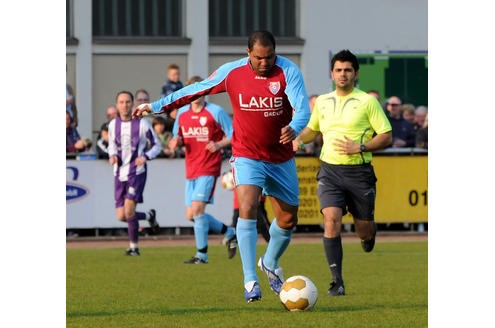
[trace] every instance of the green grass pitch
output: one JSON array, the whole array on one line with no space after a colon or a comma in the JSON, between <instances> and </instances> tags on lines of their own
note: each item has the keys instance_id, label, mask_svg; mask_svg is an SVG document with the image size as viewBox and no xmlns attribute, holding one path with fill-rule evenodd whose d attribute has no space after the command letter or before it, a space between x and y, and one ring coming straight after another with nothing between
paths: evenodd
<instances>
[{"instance_id":1,"label":"green grass pitch","mask_svg":"<svg viewBox=\"0 0 495 328\"><path fill-rule=\"evenodd\" d=\"M318 300L313 310L304 312L286 312L277 297L269 288L266 275L257 269L262 291L262 301L248 304L244 301L241 263L239 254L231 260L227 259L225 246L209 245L209 265L188 265L181 263L194 254L194 247L141 247L141 257L125 257L122 248L66 249L66 327L254 327L428 327L428 241L380 243L379 237L373 253L363 253L359 243L344 242L344 258L343 269L347 296L339 297L326 297L330 276L322 244L291 244L280 261L286 278L295 275L304 275L312 279L319 291ZM266 250L266 244L260 244L257 250L258 257Z\"/></svg>"}]
</instances>

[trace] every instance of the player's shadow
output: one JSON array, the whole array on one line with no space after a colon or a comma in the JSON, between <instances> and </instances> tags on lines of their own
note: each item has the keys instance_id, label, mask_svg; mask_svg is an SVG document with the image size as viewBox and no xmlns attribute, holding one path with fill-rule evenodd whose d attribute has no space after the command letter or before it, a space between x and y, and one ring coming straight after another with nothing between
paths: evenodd
<instances>
[{"instance_id":1,"label":"player's shadow","mask_svg":"<svg viewBox=\"0 0 495 328\"><path fill-rule=\"evenodd\" d=\"M267 306L267 304L262 302L257 302L245 307L239 308L232 307L228 308L220 307L185 307L176 308L158 307L142 309L116 309L112 311L99 311L75 312L67 313L67 318L116 316L134 314L182 315L195 314L208 314L215 313L234 314L242 312L246 313L255 312L259 314L262 312L273 313L273 311L279 311L284 308L281 304ZM364 311L394 309L427 309L428 304L395 304L353 305L334 305L317 303L314 309L310 310L316 312L347 312Z\"/></svg>"},{"instance_id":2,"label":"player's shadow","mask_svg":"<svg viewBox=\"0 0 495 328\"><path fill-rule=\"evenodd\" d=\"M363 311L380 310L395 309L393 310L400 309L427 309L429 305L425 304L391 304L383 305L385 304L363 305L340 305L320 304L316 304L314 310L318 312L346 312Z\"/></svg>"},{"instance_id":3,"label":"player's shadow","mask_svg":"<svg viewBox=\"0 0 495 328\"><path fill-rule=\"evenodd\" d=\"M233 314L241 312L249 313L254 312L258 313L263 312L272 312L275 310L279 311L284 308L281 303L279 306L267 306L267 304L262 302L256 302L242 308L229 307L231 308L217 307L183 307L177 308L159 307L135 309L129 308L123 308L110 311L78 311L67 313L67 318L90 317L102 317L109 316L107 317L134 314L140 314L179 315L217 313Z\"/></svg>"}]
</instances>

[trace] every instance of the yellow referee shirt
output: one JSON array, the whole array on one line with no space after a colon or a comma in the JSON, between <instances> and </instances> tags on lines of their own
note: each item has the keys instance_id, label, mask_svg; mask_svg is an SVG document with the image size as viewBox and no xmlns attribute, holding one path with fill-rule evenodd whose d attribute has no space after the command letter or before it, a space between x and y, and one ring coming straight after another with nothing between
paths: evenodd
<instances>
[{"instance_id":1,"label":"yellow referee shirt","mask_svg":"<svg viewBox=\"0 0 495 328\"><path fill-rule=\"evenodd\" d=\"M374 133L381 134L392 130L390 123L384 111L375 97L370 95L354 87L352 92L346 96L341 97L337 95L335 91L322 95L317 98L307 127L314 131L321 131L323 138L323 144L320 156L321 160L327 163L337 165L353 165L367 163L371 162L372 156L371 152L360 153L349 155L341 155L335 149L333 142L336 138L345 140L344 135L360 145L372 139Z\"/></svg>"}]
</instances>

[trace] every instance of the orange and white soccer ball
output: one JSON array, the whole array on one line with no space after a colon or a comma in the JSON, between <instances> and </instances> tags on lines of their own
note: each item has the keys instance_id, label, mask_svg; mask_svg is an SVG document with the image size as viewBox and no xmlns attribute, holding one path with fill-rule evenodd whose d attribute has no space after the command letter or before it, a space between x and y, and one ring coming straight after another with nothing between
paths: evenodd
<instances>
[{"instance_id":1,"label":"orange and white soccer ball","mask_svg":"<svg viewBox=\"0 0 495 328\"><path fill-rule=\"evenodd\" d=\"M221 181L222 187L228 190L233 190L235 186L234 187L234 182L233 175L231 171L226 171L228 172L223 173L221 177Z\"/></svg>"},{"instance_id":2,"label":"orange and white soccer ball","mask_svg":"<svg viewBox=\"0 0 495 328\"><path fill-rule=\"evenodd\" d=\"M312 309L317 302L318 294L317 288L311 280L307 277L298 275L288 278L282 285L279 296L284 307L289 311L303 311Z\"/></svg>"}]
</instances>

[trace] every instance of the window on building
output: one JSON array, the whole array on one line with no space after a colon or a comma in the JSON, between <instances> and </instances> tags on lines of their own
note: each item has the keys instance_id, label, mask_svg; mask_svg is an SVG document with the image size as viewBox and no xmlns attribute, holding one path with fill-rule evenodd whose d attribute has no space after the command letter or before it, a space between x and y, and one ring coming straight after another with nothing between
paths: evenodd
<instances>
[{"instance_id":1,"label":"window on building","mask_svg":"<svg viewBox=\"0 0 495 328\"><path fill-rule=\"evenodd\" d=\"M271 31L276 37L297 37L296 32L296 0L209 0L209 29L210 37L244 37L255 30L265 29Z\"/></svg>"},{"instance_id":2,"label":"window on building","mask_svg":"<svg viewBox=\"0 0 495 328\"><path fill-rule=\"evenodd\" d=\"M93 37L129 37L136 38L143 37L147 38L152 37L182 37L182 25L183 7L182 0L93 0Z\"/></svg>"},{"instance_id":3,"label":"window on building","mask_svg":"<svg viewBox=\"0 0 495 328\"><path fill-rule=\"evenodd\" d=\"M69 40L73 38L73 0L66 0L66 39Z\"/></svg>"}]
</instances>

